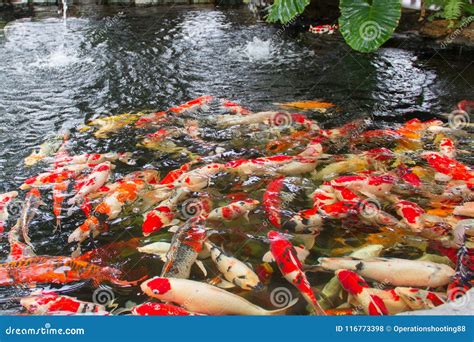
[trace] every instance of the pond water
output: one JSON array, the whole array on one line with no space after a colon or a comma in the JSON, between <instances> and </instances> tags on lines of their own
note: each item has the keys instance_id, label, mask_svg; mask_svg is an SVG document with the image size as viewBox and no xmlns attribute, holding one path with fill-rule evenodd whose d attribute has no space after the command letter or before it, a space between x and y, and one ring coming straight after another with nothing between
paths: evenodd
<instances>
[{"instance_id":1,"label":"pond water","mask_svg":"<svg viewBox=\"0 0 474 342\"><path fill-rule=\"evenodd\" d=\"M140 8L76 7L66 22L49 12L42 12L37 17L10 22L0 36L0 192L10 191L18 187L27 178L39 172L41 167L25 168L22 160L47 137L85 123L97 117L146 110L162 110L206 94L238 101L255 111L276 108L275 104L291 101L322 99L337 104L339 110L319 118L323 125L334 127L359 117L373 117L379 126L418 117L426 119L452 110L460 100L473 97L474 71L472 56L430 52L421 54L400 48L383 48L373 54L360 54L329 40L323 49L315 49L275 27L259 22L245 9L230 9L205 6L191 7L185 6ZM61 233L53 234L49 228L32 229L38 254L69 255L74 246L66 245L67 236L78 223L67 219ZM102 152L118 145L127 146L127 137L119 137L117 141L101 143L80 139L75 147L77 151ZM38 220L43 228L54 222L54 217L45 211ZM157 158L152 164L166 163L165 170L177 166ZM121 299L135 298L137 290L129 290ZM8 245L2 241L2 256L8 253ZM90 300L90 291L85 291L82 298ZM86 243L84 249L90 249L98 245ZM9 303L8 309L17 310L17 305ZM154 260L145 260L152 268Z\"/></svg>"}]
</instances>

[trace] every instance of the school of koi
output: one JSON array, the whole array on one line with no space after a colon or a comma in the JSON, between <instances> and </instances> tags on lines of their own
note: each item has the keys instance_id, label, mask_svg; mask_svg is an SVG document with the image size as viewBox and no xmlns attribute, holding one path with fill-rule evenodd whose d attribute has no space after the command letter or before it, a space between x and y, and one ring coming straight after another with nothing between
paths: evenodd
<instances>
[{"instance_id":1,"label":"school of koi","mask_svg":"<svg viewBox=\"0 0 474 342\"><path fill-rule=\"evenodd\" d=\"M339 109L329 102L308 101L279 104L285 110L298 109L303 113L284 111L253 112L237 103L208 96L201 97L165 111L119 115L95 119L77 131L91 139L103 140L116 136L134 136L137 150L153 151L175 159L177 167L160 176L166 168L139 165L137 151L72 154L71 135L65 134L46 142L24 160L27 167L41 167L41 172L23 182L19 189L25 193L20 212L12 216L9 206L21 197L17 190L0 195L0 230L8 239L10 253L0 266L0 287L46 284L59 285L88 280L96 287L105 282L118 287L140 287L146 302L119 310L49 290L32 291L18 299L26 312L33 314L115 314L127 312L136 315L271 315L301 313L320 315L385 315L432 308L463 296L474 284L474 170L457 159L471 152L458 148L458 140L468 134L437 119L424 121L415 119L383 129L369 129L367 120L356 120L336 128L322 129L312 114ZM72 255L62 256L36 255L35 241L30 238L30 225L40 207L47 206L46 193L52 193L52 209L57 221L52 233L62 230L62 221L69 216L83 218L80 224L69 232L68 243L75 246ZM95 262L100 252L132 245L136 253L155 256L160 276L150 277L148 273L133 281L124 280L124 270ZM115 220L128 215L134 217L133 226L141 232L130 241L114 242L83 253L83 246L114 227ZM253 303L246 294L269 291L276 278L298 292L285 305L269 310ZM243 259L235 256L241 252L224 247L232 235L220 233L233 229L266 247L263 251ZM422 258L386 256L388 252L407 236L425 246ZM341 242L338 229L357 233L359 243L355 246ZM318 248L320 234L329 234L334 248L326 250ZM474 102L465 100L458 104L458 112L472 110ZM136 169L124 175L113 172L120 164ZM166 230L170 239L152 239ZM318 263L304 264L316 256ZM299 301L306 304L295 310ZM200 146L199 154L192 146ZM211 135L211 128L220 135Z\"/></svg>"}]
</instances>

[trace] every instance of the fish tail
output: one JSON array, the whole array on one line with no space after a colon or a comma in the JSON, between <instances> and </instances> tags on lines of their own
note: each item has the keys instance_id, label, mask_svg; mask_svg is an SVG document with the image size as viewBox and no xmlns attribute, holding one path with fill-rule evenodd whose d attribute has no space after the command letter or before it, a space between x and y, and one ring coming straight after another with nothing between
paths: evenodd
<instances>
[{"instance_id":1,"label":"fish tail","mask_svg":"<svg viewBox=\"0 0 474 342\"><path fill-rule=\"evenodd\" d=\"M270 315L283 315L287 313L287 311L297 303L299 299L298 298L294 298L288 305L282 308L274 310L271 310L267 311L267 314Z\"/></svg>"}]
</instances>

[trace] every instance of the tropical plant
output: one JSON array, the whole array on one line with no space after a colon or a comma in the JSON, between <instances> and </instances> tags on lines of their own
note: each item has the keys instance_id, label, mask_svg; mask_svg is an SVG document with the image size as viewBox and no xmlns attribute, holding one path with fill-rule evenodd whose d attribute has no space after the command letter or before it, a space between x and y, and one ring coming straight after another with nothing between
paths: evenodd
<instances>
[{"instance_id":1,"label":"tropical plant","mask_svg":"<svg viewBox=\"0 0 474 342\"><path fill-rule=\"evenodd\" d=\"M474 14L474 5L468 0L425 0L425 7L435 6L433 7L439 8L431 18L443 18L449 20L459 20L463 15L470 14L470 15Z\"/></svg>"},{"instance_id":2,"label":"tropical plant","mask_svg":"<svg viewBox=\"0 0 474 342\"><path fill-rule=\"evenodd\" d=\"M339 19L340 32L349 46L358 51L363 52L370 52L377 49L390 38L398 25L401 14L401 5L400 1L388 0L374 0L370 1L364 0L341 0L340 5L341 15Z\"/></svg>"},{"instance_id":3,"label":"tropical plant","mask_svg":"<svg viewBox=\"0 0 474 342\"><path fill-rule=\"evenodd\" d=\"M303 12L305 8L312 0L275 0L270 7L268 15L266 19L269 22L280 22L284 24L288 23L290 21L295 17Z\"/></svg>"}]
</instances>

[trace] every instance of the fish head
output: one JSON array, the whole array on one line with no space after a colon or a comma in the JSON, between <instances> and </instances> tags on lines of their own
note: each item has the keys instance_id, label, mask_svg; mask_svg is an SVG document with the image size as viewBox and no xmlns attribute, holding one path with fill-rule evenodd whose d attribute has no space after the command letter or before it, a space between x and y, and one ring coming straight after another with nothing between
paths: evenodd
<instances>
[{"instance_id":1,"label":"fish head","mask_svg":"<svg viewBox=\"0 0 474 342\"><path fill-rule=\"evenodd\" d=\"M170 281L166 278L160 277L155 277L153 278L148 280L142 283L141 286L142 291L151 297L160 298L164 295L165 295L170 291L172 290Z\"/></svg>"},{"instance_id":2,"label":"fish head","mask_svg":"<svg viewBox=\"0 0 474 342\"><path fill-rule=\"evenodd\" d=\"M369 288L369 287L365 280L361 277L355 272L346 269L342 269L336 271L337 278L345 290L352 295L356 295L362 292L364 288Z\"/></svg>"}]
</instances>

